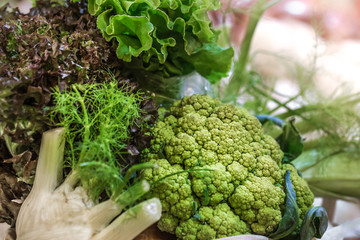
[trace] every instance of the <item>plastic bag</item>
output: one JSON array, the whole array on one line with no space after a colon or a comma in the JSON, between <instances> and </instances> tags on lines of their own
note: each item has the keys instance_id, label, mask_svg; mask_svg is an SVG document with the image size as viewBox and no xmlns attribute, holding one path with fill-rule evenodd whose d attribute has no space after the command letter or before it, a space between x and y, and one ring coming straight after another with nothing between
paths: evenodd
<instances>
[{"instance_id":1,"label":"plastic bag","mask_svg":"<svg viewBox=\"0 0 360 240\"><path fill-rule=\"evenodd\" d=\"M152 97L154 101L162 106L166 107L171 105L176 100L180 99L185 96L189 96L195 94L206 94L211 96L215 96L215 93L210 82L195 71L189 74L175 77L167 78L162 77L162 76L144 72L138 72L136 79L139 83L141 88L149 93Z\"/></svg>"}]
</instances>

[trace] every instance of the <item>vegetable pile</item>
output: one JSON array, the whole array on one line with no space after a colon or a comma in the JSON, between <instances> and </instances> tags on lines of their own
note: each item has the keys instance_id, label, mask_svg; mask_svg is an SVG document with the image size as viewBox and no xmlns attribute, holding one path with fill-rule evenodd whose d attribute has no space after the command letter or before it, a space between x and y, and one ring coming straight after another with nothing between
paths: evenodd
<instances>
[{"instance_id":1,"label":"vegetable pile","mask_svg":"<svg viewBox=\"0 0 360 240\"><path fill-rule=\"evenodd\" d=\"M0 184L1 201L0 208L0 222L5 222L14 227L19 209L23 200L28 195L32 185L39 152L41 137L43 132L56 126L61 119L50 120L49 116L55 104L54 97L55 87L58 94L70 89L76 83L81 92L85 86L94 89L97 83L119 83L111 88L118 91L135 93L138 97L134 101L125 103L136 109L136 115L129 116L132 120L124 125L127 129L121 136L121 142L117 151L116 158L129 167L135 163L138 155L143 148L148 147L150 138L143 134L142 127L153 122L157 118L156 107L153 101L140 94L137 83L132 83L121 75L121 64L110 44L103 39L100 32L97 28L95 19L87 11L86 3L70 3L65 6L52 6L52 2L40 2L27 14L23 14L15 10L10 13L5 5L0 11L0 106L0 165L1 169ZM69 172L72 166L72 160L66 157L65 171ZM105 98L101 106L107 105ZM100 96L96 96L97 100L101 100Z\"/></svg>"},{"instance_id":2,"label":"vegetable pile","mask_svg":"<svg viewBox=\"0 0 360 240\"><path fill-rule=\"evenodd\" d=\"M54 104L51 108L49 121L55 126L60 126L64 128L49 130L43 134L39 156L33 188L21 207L16 224L16 233L18 238L26 240L37 239L61 239L74 237L78 239L118 239L120 235L125 240L133 238L160 218L161 214L161 204L157 198L147 199L141 202L137 201L149 190L149 183L133 176L138 169L153 168L155 164L136 164L128 162L124 155L131 139L130 130L135 124L138 128L146 127L145 119L139 120L142 113L141 105L144 98L140 92L133 92L132 86L112 78L110 82L73 84L60 92L59 86L53 89L52 96ZM64 166L71 170L62 185L56 188L61 182ZM134 146L128 152L139 151ZM65 156L65 165L61 162Z\"/></svg>"},{"instance_id":3,"label":"vegetable pile","mask_svg":"<svg viewBox=\"0 0 360 240\"><path fill-rule=\"evenodd\" d=\"M0 221L16 226L17 237L24 240L39 239L132 239L156 221L159 229L182 239L211 239L244 234L255 234L277 239L300 239L309 240L313 237L321 237L327 226L327 215L322 207L313 207L314 196L307 183L290 162L300 155L303 147L300 136L292 123L285 123L270 116L253 116L249 111L232 104L222 104L220 100L206 95L195 94L176 101L169 109L159 109L147 94L156 97L159 89L168 91L179 90L176 86L170 89L171 79L180 79L188 74L198 73L220 89L219 81L229 73L235 51L231 48L223 48L218 45L219 32L212 28L207 12L221 7L217 0L151 0L115 1L95 0L72 2L58 0L57 3L39 1L29 14L22 14L16 10L9 12L6 6L0 9L0 173ZM274 0L264 5L256 5L257 18L251 18L242 49L229 83L225 88L223 102L235 101L247 78L254 79L256 74L248 72L247 64L251 39L258 20L267 7L278 2ZM270 121L280 122L283 132L276 139L264 133L263 122Z\"/></svg>"},{"instance_id":4,"label":"vegetable pile","mask_svg":"<svg viewBox=\"0 0 360 240\"><path fill-rule=\"evenodd\" d=\"M175 102L169 111L162 115L151 130L151 146L145 157L146 161L158 164L160 168L143 170L141 175L153 185L150 196L156 196L161 200L163 207L163 214L158 224L161 230L175 234L179 239L211 239L250 233L269 236L275 239L282 238L292 234L293 238L300 233L301 221L312 206L314 196L305 182L298 174L296 170L291 164L281 164L284 155L275 139L263 133L261 123L245 109L236 107L230 104L222 104L217 100L205 95L194 95ZM284 225L289 219L282 220L284 215L289 209L296 210L292 217L292 223L283 229ZM293 200L292 205L286 199L292 194ZM290 174L286 181L286 173Z\"/></svg>"}]
</instances>

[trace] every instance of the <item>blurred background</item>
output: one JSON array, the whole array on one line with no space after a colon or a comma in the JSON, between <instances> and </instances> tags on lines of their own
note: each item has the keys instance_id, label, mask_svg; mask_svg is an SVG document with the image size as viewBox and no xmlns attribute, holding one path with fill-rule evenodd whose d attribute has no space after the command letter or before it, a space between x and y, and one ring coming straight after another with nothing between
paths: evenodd
<instances>
[{"instance_id":1,"label":"blurred background","mask_svg":"<svg viewBox=\"0 0 360 240\"><path fill-rule=\"evenodd\" d=\"M252 67L263 77L267 79L276 79L275 84L278 91L289 95L298 91L297 80L301 69L312 72L312 78L323 96L333 96L340 92L352 93L360 91L360 0L284 0L267 10L260 21L254 36L251 49ZM332 237L326 236L322 239L360 239L360 204L358 198L347 201L328 198L317 198L314 205L322 205L328 209L331 226L342 232L338 237L334 230ZM222 0L224 6L222 11L208 13L215 26L227 26L228 32L227 39L235 48L239 47L244 36L246 25L249 17L246 11L255 2L252 0ZM29 0L10 0L11 7L19 7L22 12L27 13L32 4ZM8 226L0 223L0 239L2 234ZM9 1L0 0L0 7ZM335 227L341 225L341 229Z\"/></svg>"},{"instance_id":2,"label":"blurred background","mask_svg":"<svg viewBox=\"0 0 360 240\"><path fill-rule=\"evenodd\" d=\"M348 95L360 92L360 0L283 0L266 11L260 21L255 32L251 48L251 67L268 81L273 81L274 87L280 94L294 95L299 92L300 79L304 79L306 74L310 76L320 94L325 98L332 98L342 94ZM326 198L316 198L314 205L323 205L328 211L331 226L334 230L329 234L325 235L322 239L360 239L360 199L353 199L346 201L328 197ZM225 9L222 13L218 12L209 13L215 25L228 25L230 29L228 33L230 40L235 48L239 47L245 34L245 29L249 16L242 11L233 11L225 16L221 14L231 9L247 9L255 2L250 0L223 0ZM360 170L357 182L360 180Z\"/></svg>"}]
</instances>

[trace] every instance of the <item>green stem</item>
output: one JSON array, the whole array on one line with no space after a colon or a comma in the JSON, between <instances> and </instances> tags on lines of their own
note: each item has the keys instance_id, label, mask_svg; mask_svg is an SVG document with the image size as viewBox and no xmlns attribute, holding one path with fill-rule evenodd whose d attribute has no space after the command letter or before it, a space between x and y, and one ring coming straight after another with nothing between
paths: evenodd
<instances>
[{"instance_id":1,"label":"green stem","mask_svg":"<svg viewBox=\"0 0 360 240\"><path fill-rule=\"evenodd\" d=\"M258 23L265 10L280 1L279 0L268 3L264 0L258 0L255 4L252 10L244 39L240 47L240 54L239 58L235 64L235 69L225 90L225 93L223 97L223 102L230 102L235 103L238 94L246 76L246 68L249 56L250 49L253 36Z\"/></svg>"},{"instance_id":2,"label":"green stem","mask_svg":"<svg viewBox=\"0 0 360 240\"><path fill-rule=\"evenodd\" d=\"M270 96L262 90L258 88L255 86L253 87L254 91L255 91L260 94L274 102L279 106L284 108L286 109L288 113L293 113L289 116L297 115L296 112L295 112L284 103L282 103L276 99ZM302 118L304 118L301 115L299 116ZM284 118L277 116L278 117L284 119Z\"/></svg>"},{"instance_id":3,"label":"green stem","mask_svg":"<svg viewBox=\"0 0 360 240\"><path fill-rule=\"evenodd\" d=\"M302 117L301 114L306 112L317 111L320 109L324 109L324 107L320 107L318 106L322 104L317 104L305 105L287 112L277 115L277 117L282 118L287 118L294 115ZM350 105L359 103L360 99L358 96L358 94L354 94L354 95L347 96L336 98L336 102L340 105L340 104L345 105Z\"/></svg>"},{"instance_id":4,"label":"green stem","mask_svg":"<svg viewBox=\"0 0 360 240\"><path fill-rule=\"evenodd\" d=\"M110 199L123 206L130 206L150 190L150 186L148 182L144 180L139 182L138 182L128 188L126 191L122 192L122 189L118 189L113 195Z\"/></svg>"},{"instance_id":5,"label":"green stem","mask_svg":"<svg viewBox=\"0 0 360 240\"><path fill-rule=\"evenodd\" d=\"M294 96L289 98L288 100L272 109L268 112L269 115L273 114L276 111L282 107L287 108L288 108L287 105L288 104L292 102L294 100L301 96L301 93L298 94Z\"/></svg>"},{"instance_id":6,"label":"green stem","mask_svg":"<svg viewBox=\"0 0 360 240\"><path fill-rule=\"evenodd\" d=\"M185 169L187 170L180 171L166 175L163 177L153 182L152 181L152 186L154 186L165 179L170 177L184 173L188 173L200 171L213 171L213 169L195 169L191 168L189 169Z\"/></svg>"},{"instance_id":7,"label":"green stem","mask_svg":"<svg viewBox=\"0 0 360 240\"><path fill-rule=\"evenodd\" d=\"M135 172L143 169L150 168L156 168L157 166L157 164L152 163L148 162L146 163L144 163L136 164L131 167L127 170L125 175L123 179L123 183L122 185L117 192L121 193L128 183L129 181L132 177Z\"/></svg>"},{"instance_id":8,"label":"green stem","mask_svg":"<svg viewBox=\"0 0 360 240\"><path fill-rule=\"evenodd\" d=\"M317 105L307 105L294 109L286 108L288 111L284 113L280 114L277 115L277 117L284 119L293 116L298 116L304 119L305 119L302 115L302 113L304 113L319 110L319 106Z\"/></svg>"},{"instance_id":9,"label":"green stem","mask_svg":"<svg viewBox=\"0 0 360 240\"><path fill-rule=\"evenodd\" d=\"M90 127L88 114L87 109L85 105L84 99L83 97L78 90L75 85L72 85L73 89L77 95L80 99L79 102L80 102L84 117L83 119L84 123L84 134L82 147L78 161L80 163L81 163L86 153L89 140L90 136Z\"/></svg>"}]
</instances>

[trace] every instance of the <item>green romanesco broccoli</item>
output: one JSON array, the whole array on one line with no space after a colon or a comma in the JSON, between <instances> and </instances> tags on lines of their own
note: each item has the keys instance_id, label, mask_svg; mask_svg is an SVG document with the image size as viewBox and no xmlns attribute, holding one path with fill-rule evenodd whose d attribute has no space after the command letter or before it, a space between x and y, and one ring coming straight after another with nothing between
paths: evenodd
<instances>
[{"instance_id":1,"label":"green romanesco broccoli","mask_svg":"<svg viewBox=\"0 0 360 240\"><path fill-rule=\"evenodd\" d=\"M260 122L246 110L229 104L223 104L218 100L206 95L194 95L175 102L168 112L162 115L154 125L150 133L152 137L152 146L144 155L144 161L150 161L158 164L159 168L143 170L141 174L147 180L152 183L151 195L160 198L163 205L163 215L157 226L162 230L174 234L180 239L195 239L204 240L243 234L258 234L267 236L276 231L285 209L285 184L284 180L286 170L291 170L291 177L294 182L294 188L297 192L297 201L302 217L311 206L314 198L305 182L291 165L281 165L283 154L277 142L271 137L263 133L262 126Z\"/></svg>"}]
</instances>

